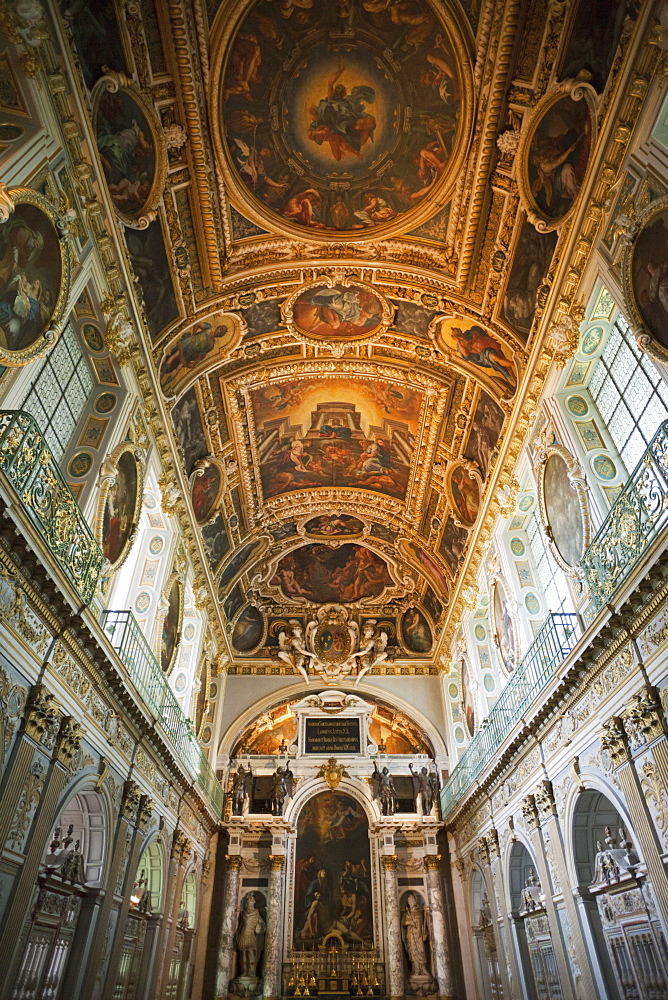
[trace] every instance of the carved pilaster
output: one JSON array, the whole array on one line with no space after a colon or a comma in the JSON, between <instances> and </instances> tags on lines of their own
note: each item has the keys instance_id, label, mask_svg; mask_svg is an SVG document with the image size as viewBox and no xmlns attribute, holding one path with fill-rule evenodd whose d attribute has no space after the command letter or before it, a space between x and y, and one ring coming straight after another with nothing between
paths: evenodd
<instances>
[{"instance_id":1,"label":"carved pilaster","mask_svg":"<svg viewBox=\"0 0 668 1000\"><path fill-rule=\"evenodd\" d=\"M534 798L538 813L541 819L545 819L550 816L556 815L556 804L552 784L549 780L543 780L539 782L534 794Z\"/></svg>"},{"instance_id":2,"label":"carved pilaster","mask_svg":"<svg viewBox=\"0 0 668 1000\"><path fill-rule=\"evenodd\" d=\"M145 830L152 816L154 804L155 804L153 799L146 795L142 795L137 812L137 825L140 830Z\"/></svg>"},{"instance_id":3,"label":"carved pilaster","mask_svg":"<svg viewBox=\"0 0 668 1000\"><path fill-rule=\"evenodd\" d=\"M528 795L523 798L521 805L523 817L530 831L537 829L540 824L538 811L534 795Z\"/></svg>"},{"instance_id":4,"label":"carved pilaster","mask_svg":"<svg viewBox=\"0 0 668 1000\"><path fill-rule=\"evenodd\" d=\"M618 767L630 759L630 752L624 726L622 721L619 717L613 716L604 723L602 731L600 735L600 743L601 747L609 756L613 767Z\"/></svg>"},{"instance_id":5,"label":"carved pilaster","mask_svg":"<svg viewBox=\"0 0 668 1000\"><path fill-rule=\"evenodd\" d=\"M52 747L60 718L60 712L57 704L53 696L43 683L38 683L31 688L24 721L24 733L37 742Z\"/></svg>"},{"instance_id":6,"label":"carved pilaster","mask_svg":"<svg viewBox=\"0 0 668 1000\"><path fill-rule=\"evenodd\" d=\"M129 821L134 823L136 819L142 795L140 786L133 779L127 779L124 785L123 799L121 805L121 815Z\"/></svg>"},{"instance_id":7,"label":"carved pilaster","mask_svg":"<svg viewBox=\"0 0 668 1000\"><path fill-rule=\"evenodd\" d=\"M62 719L56 745L56 759L65 767L69 770L72 766L74 758L80 748L84 733L83 727L72 716L67 716Z\"/></svg>"}]
</instances>

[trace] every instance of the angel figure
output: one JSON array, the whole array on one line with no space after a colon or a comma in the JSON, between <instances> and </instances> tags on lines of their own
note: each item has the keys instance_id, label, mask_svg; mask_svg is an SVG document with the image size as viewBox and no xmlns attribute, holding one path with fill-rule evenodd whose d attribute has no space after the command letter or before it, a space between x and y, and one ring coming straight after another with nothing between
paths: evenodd
<instances>
[{"instance_id":1,"label":"angel figure","mask_svg":"<svg viewBox=\"0 0 668 1000\"><path fill-rule=\"evenodd\" d=\"M387 632L378 628L376 619L370 619L363 625L360 649L355 655L358 659L358 673L356 684L360 682L363 676L372 668L386 660L388 656L387 647L389 637Z\"/></svg>"},{"instance_id":2,"label":"angel figure","mask_svg":"<svg viewBox=\"0 0 668 1000\"><path fill-rule=\"evenodd\" d=\"M273 776L272 783L271 802L272 814L276 816L282 816L284 805L286 800L292 797L294 790L294 775L288 765L284 766L279 765Z\"/></svg>"},{"instance_id":3,"label":"angel figure","mask_svg":"<svg viewBox=\"0 0 668 1000\"><path fill-rule=\"evenodd\" d=\"M298 671L303 677L306 683L310 683L307 670L311 663L313 657L304 646L303 630L300 621L291 618L288 623L289 631L284 630L279 633L278 640L279 649L278 658L282 660Z\"/></svg>"}]
</instances>

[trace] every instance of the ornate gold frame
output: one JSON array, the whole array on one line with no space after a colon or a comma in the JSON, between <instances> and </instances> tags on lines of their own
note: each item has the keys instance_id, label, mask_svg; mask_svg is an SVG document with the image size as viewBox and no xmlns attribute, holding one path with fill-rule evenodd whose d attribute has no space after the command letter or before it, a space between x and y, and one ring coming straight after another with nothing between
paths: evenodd
<instances>
[{"instance_id":1,"label":"ornate gold frame","mask_svg":"<svg viewBox=\"0 0 668 1000\"><path fill-rule=\"evenodd\" d=\"M470 662L464 653L459 656L458 677L459 695L458 704L464 718L464 730L467 741L472 740L478 730L479 725L479 721L478 717L479 713L478 707L473 699L473 710L474 734L469 734L466 722L466 716L464 696L463 675L465 665L470 677L472 677L472 670Z\"/></svg>"},{"instance_id":2,"label":"ornate gold frame","mask_svg":"<svg viewBox=\"0 0 668 1000\"><path fill-rule=\"evenodd\" d=\"M668 211L668 195L650 203L638 216L633 240L626 245L622 266L623 292L625 300L629 307L633 320L637 325L633 332L638 346L649 355L664 364L668 364L668 348L660 344L646 326L635 293L633 282L633 261L636 247L637 239L651 220Z\"/></svg>"},{"instance_id":3,"label":"ornate gold frame","mask_svg":"<svg viewBox=\"0 0 668 1000\"><path fill-rule=\"evenodd\" d=\"M193 512L194 519L196 524L201 527L213 523L217 514L227 483L227 477L224 463L220 460L210 455L204 458L196 460L193 471L189 478L189 497ZM200 521L195 514L192 497L192 491L195 480L203 475L206 470L211 466L216 466L220 474L220 483L214 500L209 510L209 517L205 520Z\"/></svg>"},{"instance_id":4,"label":"ornate gold frame","mask_svg":"<svg viewBox=\"0 0 668 1000\"><path fill-rule=\"evenodd\" d=\"M167 602L167 609L160 615L156 638L157 654L158 663L162 670L162 631L172 589L175 584L178 586L179 602L178 620L175 635L174 648L169 663L163 670L165 676L169 677L175 666L178 656L182 639L182 630L185 601L185 596L183 583L176 569L174 567L167 580L162 592L163 599Z\"/></svg>"},{"instance_id":5,"label":"ornate gold frame","mask_svg":"<svg viewBox=\"0 0 668 1000\"><path fill-rule=\"evenodd\" d=\"M31 189L22 187L8 188L0 183L0 225L6 222L20 204L29 204L40 210L52 224L60 252L60 286L47 327L34 343L19 351L10 351L0 346L0 364L9 367L21 367L42 356L55 345L65 324L67 304L69 294L72 263L72 253L69 237L67 220L60 217L48 200L38 192Z\"/></svg>"},{"instance_id":6,"label":"ornate gold frame","mask_svg":"<svg viewBox=\"0 0 668 1000\"><path fill-rule=\"evenodd\" d=\"M103 462L100 471L98 482L100 489L95 521L95 538L102 547L102 535L104 515L109 490L115 482L118 469L118 461L125 452L130 452L135 460L137 471L137 495L135 507L132 518L132 525L126 542L116 563L109 565L107 575L117 572L125 561L137 537L140 517L143 505L144 483L144 469L142 460L144 456L143 450L128 441L122 441Z\"/></svg>"},{"instance_id":7,"label":"ornate gold frame","mask_svg":"<svg viewBox=\"0 0 668 1000\"><path fill-rule=\"evenodd\" d=\"M484 482L476 468L473 466L478 464L465 460L461 459L454 462L448 469L444 480L445 492L455 524L459 527L469 529L473 527L477 521L477 517L472 521L468 522L464 519L460 517L460 513L453 496L452 487L452 479L453 475L459 468L463 468L470 478L477 483L479 496L479 510L482 502Z\"/></svg>"},{"instance_id":8,"label":"ornate gold frame","mask_svg":"<svg viewBox=\"0 0 668 1000\"><path fill-rule=\"evenodd\" d=\"M167 173L167 150L163 130L152 103L147 100L139 89L122 73L110 72L97 81L91 94L92 112L92 127L94 135L97 136L97 119L101 97L105 93L125 92L136 102L145 117L150 129L155 152L155 173L149 194L140 210L132 214L123 213L117 206L109 191L109 196L115 213L123 224L131 228L146 229L157 216L157 208L163 192ZM95 147L98 156L100 155L95 142ZM101 168L101 177L106 176Z\"/></svg>"},{"instance_id":9,"label":"ornate gold frame","mask_svg":"<svg viewBox=\"0 0 668 1000\"><path fill-rule=\"evenodd\" d=\"M510 604L511 592L501 575L497 573L492 580L490 588L489 619L493 635L493 642L497 651L500 668L506 676L510 676L520 663L521 658L519 626L518 617L515 610ZM509 615L514 629L516 646L515 654L516 658L512 671L508 671L504 663L498 635L498 624L496 618L494 603L495 590L496 586L501 586L503 590Z\"/></svg>"},{"instance_id":10,"label":"ornate gold frame","mask_svg":"<svg viewBox=\"0 0 668 1000\"><path fill-rule=\"evenodd\" d=\"M281 306L281 317L290 332L297 338L310 345L319 347L328 346L335 355L342 354L349 344L362 345L370 344L389 329L395 317L396 307L392 306L378 288L349 274L341 273L337 268L331 272L323 275L322 279L312 281L296 290ZM320 286L334 287L337 283L345 287L359 287L376 298L382 306L382 315L380 323L370 336L348 337L339 341L329 341L325 338L306 333L294 323L293 314L294 303L306 292Z\"/></svg>"},{"instance_id":11,"label":"ornate gold frame","mask_svg":"<svg viewBox=\"0 0 668 1000\"><path fill-rule=\"evenodd\" d=\"M238 348L247 326L243 317L230 309L219 307L202 312L183 321L183 316L179 321L182 325L177 333L172 329L160 348L156 348L154 354L155 363L161 394L165 400L178 400L197 381L229 361L233 352ZM168 349L175 345L196 323L211 320L216 317L230 317L235 328L234 338L226 349L225 356L217 355L208 360L204 359L191 369L186 370L182 369L182 377L167 389L162 386L162 364L166 358Z\"/></svg>"},{"instance_id":12,"label":"ornate gold frame","mask_svg":"<svg viewBox=\"0 0 668 1000\"><path fill-rule=\"evenodd\" d=\"M550 551L560 569L569 577L574 578L579 576L577 565L571 566L563 559L554 540L549 522L545 501L544 484L545 467L550 457L557 455L561 457L566 465L570 482L576 492L581 513L583 532L583 554L589 545L591 536L591 519L587 497L587 486L584 472L577 459L561 445L554 444L538 451L539 463L534 466L539 517L549 545Z\"/></svg>"},{"instance_id":13,"label":"ornate gold frame","mask_svg":"<svg viewBox=\"0 0 668 1000\"><path fill-rule=\"evenodd\" d=\"M596 90L585 81L576 79L566 81L553 88L540 100L523 126L517 152L517 162L516 177L521 203L526 210L528 219L534 226L538 232L545 233L559 229L573 214L579 201L579 194L575 199L569 210L557 220L548 216L539 208L532 194L528 171L528 157L532 142L537 128L546 113L561 100L568 97L575 101L585 100L589 111L591 124L590 153L587 168L588 172L594 151L597 137L597 110L599 99Z\"/></svg>"},{"instance_id":14,"label":"ornate gold frame","mask_svg":"<svg viewBox=\"0 0 668 1000\"><path fill-rule=\"evenodd\" d=\"M246 609L250 606L254 606L247 600L245 600L238 611L233 617L231 622L225 627L229 635L230 647L233 656L245 659L246 657L257 654L257 652L266 642L269 627L267 614L262 612L261 608L256 608L262 617L262 632L261 637L257 644L249 650L242 652L237 651L232 643L232 636L238 620Z\"/></svg>"},{"instance_id":15,"label":"ornate gold frame","mask_svg":"<svg viewBox=\"0 0 668 1000\"><path fill-rule=\"evenodd\" d=\"M301 226L275 215L239 180L225 141L222 126L222 87L235 35L249 9L245 0L229 0L221 4L212 27L209 46L211 68L208 103L211 110L211 135L216 157L222 171L231 203L245 216L263 229L313 244L349 242L366 242L408 232L435 216L450 200L455 190L471 141L475 99L472 74L473 52L469 56L471 28L463 12L451 10L442 4L430 6L451 39L457 65L461 94L458 129L447 171L436 186L436 195L425 199L415 208L401 215L398 220L365 230L322 231Z\"/></svg>"}]
</instances>

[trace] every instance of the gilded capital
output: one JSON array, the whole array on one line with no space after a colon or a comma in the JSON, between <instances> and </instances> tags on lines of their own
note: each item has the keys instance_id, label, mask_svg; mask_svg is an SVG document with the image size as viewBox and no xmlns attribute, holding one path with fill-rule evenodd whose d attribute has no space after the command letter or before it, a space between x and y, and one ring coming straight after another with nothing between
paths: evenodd
<instances>
[{"instance_id":1,"label":"gilded capital","mask_svg":"<svg viewBox=\"0 0 668 1000\"><path fill-rule=\"evenodd\" d=\"M490 860L490 853L487 838L485 836L478 838L477 847L479 856L483 864L489 864Z\"/></svg>"},{"instance_id":2,"label":"gilded capital","mask_svg":"<svg viewBox=\"0 0 668 1000\"><path fill-rule=\"evenodd\" d=\"M398 858L396 854L390 855L381 855L381 862L382 866L385 871L396 871Z\"/></svg>"},{"instance_id":3,"label":"gilded capital","mask_svg":"<svg viewBox=\"0 0 668 1000\"><path fill-rule=\"evenodd\" d=\"M626 734L622 720L619 717L613 716L603 724L603 729L600 734L600 741L601 749L607 752L614 767L618 767L622 764L630 759L630 752Z\"/></svg>"},{"instance_id":4,"label":"gilded capital","mask_svg":"<svg viewBox=\"0 0 668 1000\"><path fill-rule=\"evenodd\" d=\"M278 855L273 855L273 854L269 856L270 867L272 871L283 871L285 864L285 855L280 854Z\"/></svg>"},{"instance_id":5,"label":"gilded capital","mask_svg":"<svg viewBox=\"0 0 668 1000\"><path fill-rule=\"evenodd\" d=\"M24 721L24 733L38 743L48 742L57 728L60 717L59 708L53 696L43 683L38 683L31 688Z\"/></svg>"},{"instance_id":6,"label":"gilded capital","mask_svg":"<svg viewBox=\"0 0 668 1000\"><path fill-rule=\"evenodd\" d=\"M186 863L190 856L193 850L193 844L191 840L186 834L181 831L175 831L171 853L171 857L176 860L181 864Z\"/></svg>"},{"instance_id":7,"label":"gilded capital","mask_svg":"<svg viewBox=\"0 0 668 1000\"><path fill-rule=\"evenodd\" d=\"M136 817L142 795L140 786L132 779L127 779L125 783L121 809L122 816L133 823Z\"/></svg>"},{"instance_id":8,"label":"gilded capital","mask_svg":"<svg viewBox=\"0 0 668 1000\"><path fill-rule=\"evenodd\" d=\"M492 828L486 836L488 848L489 857L492 861L500 856L500 850L498 834L497 828Z\"/></svg>"},{"instance_id":9,"label":"gilded capital","mask_svg":"<svg viewBox=\"0 0 668 1000\"><path fill-rule=\"evenodd\" d=\"M528 795L523 798L521 805L523 817L530 830L534 830L538 828L540 824L536 800L534 795Z\"/></svg>"},{"instance_id":10,"label":"gilded capital","mask_svg":"<svg viewBox=\"0 0 668 1000\"><path fill-rule=\"evenodd\" d=\"M146 828L151 818L154 805L153 799L146 795L142 795L139 805L137 815L137 825L142 831Z\"/></svg>"},{"instance_id":11,"label":"gilded capital","mask_svg":"<svg viewBox=\"0 0 668 1000\"><path fill-rule=\"evenodd\" d=\"M543 780L538 783L535 791L534 796L536 806L541 817L547 817L551 815L556 815L556 806L552 784L549 780Z\"/></svg>"},{"instance_id":12,"label":"gilded capital","mask_svg":"<svg viewBox=\"0 0 668 1000\"><path fill-rule=\"evenodd\" d=\"M75 720L72 716L64 716L61 722L56 745L56 759L68 769L72 767L73 761L76 754L80 747L84 734L84 730L80 723Z\"/></svg>"},{"instance_id":13,"label":"gilded capital","mask_svg":"<svg viewBox=\"0 0 668 1000\"><path fill-rule=\"evenodd\" d=\"M426 855L424 858L424 863L426 871L436 871L440 869L441 863L441 854L436 854L434 855Z\"/></svg>"},{"instance_id":14,"label":"gilded capital","mask_svg":"<svg viewBox=\"0 0 668 1000\"><path fill-rule=\"evenodd\" d=\"M240 871L242 864L242 859L240 855L226 855L225 857L226 863L228 868L235 871Z\"/></svg>"}]
</instances>

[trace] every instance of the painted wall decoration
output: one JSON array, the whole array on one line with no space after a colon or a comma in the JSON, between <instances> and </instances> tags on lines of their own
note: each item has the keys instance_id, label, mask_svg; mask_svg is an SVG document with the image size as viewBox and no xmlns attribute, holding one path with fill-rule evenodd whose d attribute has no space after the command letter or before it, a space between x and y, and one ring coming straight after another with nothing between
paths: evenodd
<instances>
[{"instance_id":1,"label":"painted wall decoration","mask_svg":"<svg viewBox=\"0 0 668 1000\"><path fill-rule=\"evenodd\" d=\"M401 619L401 634L404 645L412 653L422 655L431 652L433 642L431 629L425 615L416 607L410 607L404 613Z\"/></svg>"},{"instance_id":2,"label":"painted wall decoration","mask_svg":"<svg viewBox=\"0 0 668 1000\"><path fill-rule=\"evenodd\" d=\"M436 345L443 353L455 354L478 374L484 374L489 377L496 391L505 397L512 396L517 388L517 374L511 350L498 338L479 325L475 324L464 318L450 317L436 319L431 327Z\"/></svg>"},{"instance_id":3,"label":"painted wall decoration","mask_svg":"<svg viewBox=\"0 0 668 1000\"><path fill-rule=\"evenodd\" d=\"M224 521L220 513L218 513L211 523L205 525L202 529L202 537L209 564L214 573L217 569L222 559L227 553L230 547L229 540Z\"/></svg>"},{"instance_id":4,"label":"painted wall decoration","mask_svg":"<svg viewBox=\"0 0 668 1000\"><path fill-rule=\"evenodd\" d=\"M555 547L564 563L569 567L574 567L581 557L585 546L584 521L579 493L571 480L567 463L561 454L554 453L548 456L543 469L541 497L541 508Z\"/></svg>"},{"instance_id":5,"label":"painted wall decoration","mask_svg":"<svg viewBox=\"0 0 668 1000\"><path fill-rule=\"evenodd\" d=\"M373 925L369 836L367 815L354 798L337 791L327 791L308 799L298 818L295 863L293 940L295 949L316 949L332 930L341 935L346 946L353 951L366 950L373 945Z\"/></svg>"},{"instance_id":6,"label":"painted wall decoration","mask_svg":"<svg viewBox=\"0 0 668 1000\"><path fill-rule=\"evenodd\" d=\"M450 497L455 513L458 518L465 527L469 527L473 525L477 517L480 504L480 489L479 482L475 475L471 476L465 465L459 463L450 471L448 482Z\"/></svg>"},{"instance_id":7,"label":"painted wall decoration","mask_svg":"<svg viewBox=\"0 0 668 1000\"><path fill-rule=\"evenodd\" d=\"M73 36L85 84L89 90L107 68L120 72L127 72L128 68L123 49L113 0L96 0L95 4L83 3L78 0L68 0L63 5L63 12L67 26Z\"/></svg>"},{"instance_id":8,"label":"painted wall decoration","mask_svg":"<svg viewBox=\"0 0 668 1000\"><path fill-rule=\"evenodd\" d=\"M463 555L468 539L468 531L464 528L456 524L454 518L450 516L446 524L439 546L439 553L454 576L458 568L460 559Z\"/></svg>"},{"instance_id":9,"label":"painted wall decoration","mask_svg":"<svg viewBox=\"0 0 668 1000\"><path fill-rule=\"evenodd\" d=\"M436 558L425 548L412 541L401 540L399 544L400 549L412 563L417 565L427 580L437 584L437 591L442 599L447 600L450 588L449 580Z\"/></svg>"},{"instance_id":10,"label":"painted wall decoration","mask_svg":"<svg viewBox=\"0 0 668 1000\"><path fill-rule=\"evenodd\" d=\"M237 612L241 608L244 599L239 584L235 584L226 598L223 604L223 611L228 621L232 620Z\"/></svg>"},{"instance_id":11,"label":"painted wall decoration","mask_svg":"<svg viewBox=\"0 0 668 1000\"><path fill-rule=\"evenodd\" d=\"M591 76L591 84L600 94L604 89L619 42L627 7L625 0L580 0L571 31L567 49L564 54L560 75L560 79L575 79L581 70L586 70Z\"/></svg>"},{"instance_id":12,"label":"painted wall decoration","mask_svg":"<svg viewBox=\"0 0 668 1000\"><path fill-rule=\"evenodd\" d=\"M112 473L103 485L100 499L101 503L101 515L98 519L99 528L98 537L103 553L113 569L117 569L126 557L135 535L140 513L143 485L143 476L132 446L128 447L121 446L122 450L115 460Z\"/></svg>"},{"instance_id":13,"label":"painted wall decoration","mask_svg":"<svg viewBox=\"0 0 668 1000\"><path fill-rule=\"evenodd\" d=\"M235 623L232 634L232 645L235 651L241 653L247 653L256 648L262 639L264 628L264 623L262 615L258 609L251 605L247 605Z\"/></svg>"},{"instance_id":14,"label":"painted wall decoration","mask_svg":"<svg viewBox=\"0 0 668 1000\"><path fill-rule=\"evenodd\" d=\"M477 463L481 478L485 480L489 471L491 459L497 445L505 420L504 412L492 398L486 392L481 392L479 397L464 453L464 457L470 461Z\"/></svg>"},{"instance_id":15,"label":"painted wall decoration","mask_svg":"<svg viewBox=\"0 0 668 1000\"><path fill-rule=\"evenodd\" d=\"M555 94L548 95L536 109L518 151L520 166L520 193L531 215L531 222L535 219L541 231L557 225L569 214L577 199L586 173L595 129L593 90L577 83L566 95L560 87Z\"/></svg>"},{"instance_id":16,"label":"painted wall decoration","mask_svg":"<svg viewBox=\"0 0 668 1000\"><path fill-rule=\"evenodd\" d=\"M224 592L228 584L247 567L251 560L259 554L260 550L266 543L266 539L256 539L241 547L234 555L224 568L219 583L219 600Z\"/></svg>"},{"instance_id":17,"label":"painted wall decoration","mask_svg":"<svg viewBox=\"0 0 668 1000\"><path fill-rule=\"evenodd\" d=\"M196 391L192 386L177 402L173 407L170 414L177 442L183 461L186 475L190 476L198 459L202 459L209 454L209 446L207 442L203 426Z\"/></svg>"},{"instance_id":18,"label":"painted wall decoration","mask_svg":"<svg viewBox=\"0 0 668 1000\"><path fill-rule=\"evenodd\" d=\"M657 348L659 356L664 361L668 356L668 202L663 199L658 210L650 208L645 214L642 227L630 252L627 251L626 286L637 312L651 338L647 346Z\"/></svg>"},{"instance_id":19,"label":"painted wall decoration","mask_svg":"<svg viewBox=\"0 0 668 1000\"><path fill-rule=\"evenodd\" d=\"M344 278L340 281L328 283L314 283L293 294L282 306L282 318L288 328L303 339L316 344L344 341L369 342L389 328L396 310L372 286Z\"/></svg>"},{"instance_id":20,"label":"painted wall decoration","mask_svg":"<svg viewBox=\"0 0 668 1000\"><path fill-rule=\"evenodd\" d=\"M310 519L304 526L307 533L322 537L330 537L362 534L364 528L364 523L354 516L343 514L324 514Z\"/></svg>"},{"instance_id":21,"label":"painted wall decoration","mask_svg":"<svg viewBox=\"0 0 668 1000\"><path fill-rule=\"evenodd\" d=\"M149 332L152 340L167 326L176 319L179 313L160 220L156 218L147 228L140 230L126 228L125 235L126 243L133 270L141 287Z\"/></svg>"},{"instance_id":22,"label":"painted wall decoration","mask_svg":"<svg viewBox=\"0 0 668 1000\"><path fill-rule=\"evenodd\" d=\"M153 111L136 88L131 85L119 86L116 78L106 76L96 86L93 99L93 124L98 152L114 208L126 225L146 226L155 215L155 210L163 189L166 173L166 148L161 129Z\"/></svg>"},{"instance_id":23,"label":"painted wall decoration","mask_svg":"<svg viewBox=\"0 0 668 1000\"><path fill-rule=\"evenodd\" d=\"M192 479L191 496L194 514L199 524L205 524L211 516L219 500L223 485L223 474L218 463L209 459L204 466L196 469Z\"/></svg>"},{"instance_id":24,"label":"painted wall decoration","mask_svg":"<svg viewBox=\"0 0 668 1000\"><path fill-rule=\"evenodd\" d=\"M320 487L357 487L402 499L406 492L415 439L418 432L424 394L403 385L358 378L317 376L273 382L250 392L255 427L256 449L260 457L260 473L265 499L291 491Z\"/></svg>"},{"instance_id":25,"label":"painted wall decoration","mask_svg":"<svg viewBox=\"0 0 668 1000\"><path fill-rule=\"evenodd\" d=\"M539 233L530 221L524 221L514 251L512 266L502 302L501 317L522 341L526 342L532 327L537 307L543 302L547 294L544 282L552 260L558 237L556 232Z\"/></svg>"},{"instance_id":26,"label":"painted wall decoration","mask_svg":"<svg viewBox=\"0 0 668 1000\"><path fill-rule=\"evenodd\" d=\"M170 671L174 663L179 637L183 608L183 596L180 580L174 579L169 592L167 610L163 622L161 635L160 656L161 667L166 674Z\"/></svg>"},{"instance_id":27,"label":"painted wall decoration","mask_svg":"<svg viewBox=\"0 0 668 1000\"><path fill-rule=\"evenodd\" d=\"M391 224L416 208L428 196L454 179L463 150L460 140L466 128L470 87L457 53L463 50L426 0L414 0L410 7L377 3L304 5L275 9L265 3L256 3L229 44L229 56L219 81L220 130L225 157L243 193L244 211L248 214L249 197L261 224L268 214L294 230L305 227L314 232L368 232ZM330 33L345 33L345 49L331 46ZM343 176L346 185L331 182ZM416 224L424 213L416 212Z\"/></svg>"},{"instance_id":28,"label":"painted wall decoration","mask_svg":"<svg viewBox=\"0 0 668 1000\"><path fill-rule=\"evenodd\" d=\"M182 334L166 348L160 367L160 382L163 393L168 397L175 395L199 374L214 367L228 357L238 344L244 328L239 317L233 314L219 312L207 318L199 320L188 330Z\"/></svg>"},{"instance_id":29,"label":"painted wall decoration","mask_svg":"<svg viewBox=\"0 0 668 1000\"><path fill-rule=\"evenodd\" d=\"M430 615L434 623L438 623L443 612L443 605L434 592L433 588L429 585L426 589L423 599L423 604L426 610Z\"/></svg>"},{"instance_id":30,"label":"painted wall decoration","mask_svg":"<svg viewBox=\"0 0 668 1000\"><path fill-rule=\"evenodd\" d=\"M476 723L475 702L473 694L472 683L469 666L466 659L462 658L460 662L460 684L462 708L469 737L475 736Z\"/></svg>"},{"instance_id":31,"label":"painted wall decoration","mask_svg":"<svg viewBox=\"0 0 668 1000\"><path fill-rule=\"evenodd\" d=\"M70 258L67 240L60 240L56 227L56 213L45 198L29 189L10 189L7 193L14 207L0 227L0 361L5 365L23 365L44 352L56 342L64 317L69 286Z\"/></svg>"},{"instance_id":32,"label":"painted wall decoration","mask_svg":"<svg viewBox=\"0 0 668 1000\"><path fill-rule=\"evenodd\" d=\"M333 602L346 604L379 597L386 587L393 587L393 582L385 561L371 549L352 543L347 543L334 549L319 543L312 543L298 548L282 557L270 582L272 586L279 587L286 598L323 604Z\"/></svg>"},{"instance_id":33,"label":"painted wall decoration","mask_svg":"<svg viewBox=\"0 0 668 1000\"><path fill-rule=\"evenodd\" d=\"M295 522L287 522L268 529L274 541L281 541L297 534L297 527Z\"/></svg>"},{"instance_id":34,"label":"painted wall decoration","mask_svg":"<svg viewBox=\"0 0 668 1000\"><path fill-rule=\"evenodd\" d=\"M509 673L513 672L519 661L519 648L515 620L510 607L509 598L501 579L497 579L494 584L491 604L493 616L494 636L503 667Z\"/></svg>"}]
</instances>

